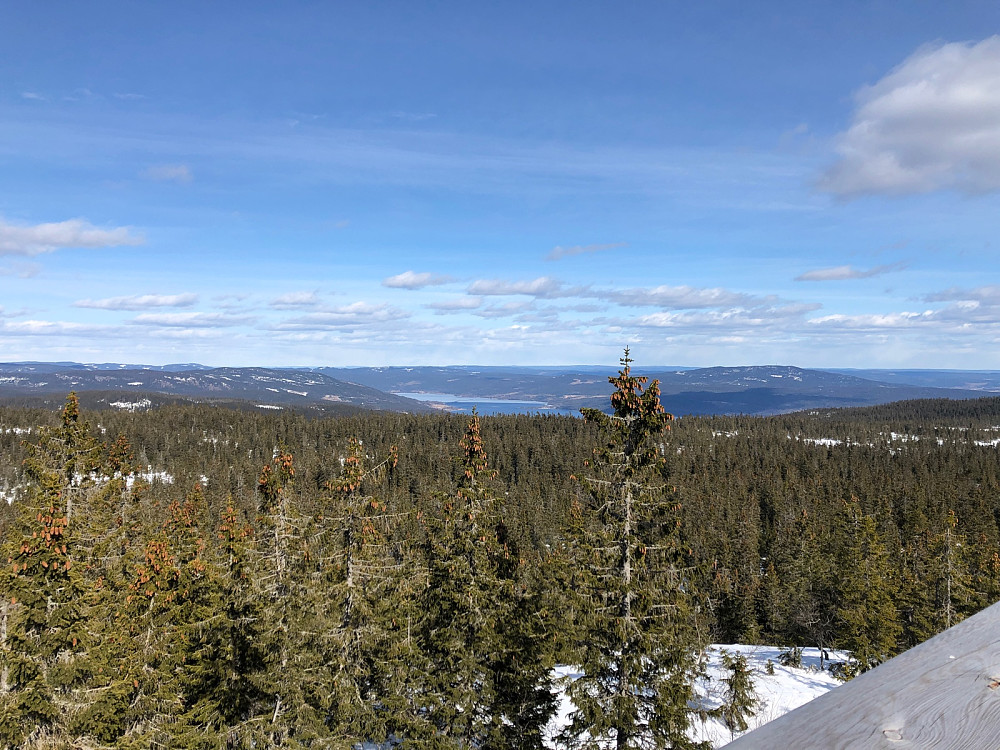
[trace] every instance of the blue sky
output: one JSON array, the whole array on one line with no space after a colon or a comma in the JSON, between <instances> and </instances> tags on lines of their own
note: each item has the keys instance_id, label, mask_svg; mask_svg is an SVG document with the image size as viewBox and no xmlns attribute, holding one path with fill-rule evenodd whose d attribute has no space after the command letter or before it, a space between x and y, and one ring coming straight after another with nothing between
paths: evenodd
<instances>
[{"instance_id":1,"label":"blue sky","mask_svg":"<svg viewBox=\"0 0 1000 750\"><path fill-rule=\"evenodd\" d=\"M995 2L913 3L578 2L6 3L0 11L0 360L186 362L220 365L614 364L627 344L641 365L791 365L1000 369L1000 5Z\"/></svg>"}]
</instances>

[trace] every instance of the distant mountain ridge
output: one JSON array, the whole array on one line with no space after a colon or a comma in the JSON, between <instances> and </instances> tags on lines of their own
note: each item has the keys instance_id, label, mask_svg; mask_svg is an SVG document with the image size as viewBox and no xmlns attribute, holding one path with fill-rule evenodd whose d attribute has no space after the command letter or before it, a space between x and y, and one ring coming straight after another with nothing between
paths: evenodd
<instances>
[{"instance_id":1,"label":"distant mountain ridge","mask_svg":"<svg viewBox=\"0 0 1000 750\"><path fill-rule=\"evenodd\" d=\"M497 367L493 366L316 368L212 368L192 363L161 366L28 362L0 364L0 399L61 395L71 390L83 392L154 394L189 400L240 401L262 408L313 408L328 413L332 406L422 413L438 408L458 409L457 401L464 399L469 409L476 399L531 403L531 411L575 414L583 407L607 409L611 387L607 379L617 371L612 367ZM873 405L903 400L937 398L964 399L1000 393L1000 372L986 371L815 370L781 365L696 368L652 368L638 373L660 381L661 399L666 409L678 415L731 414L765 415L808 409ZM419 393L426 402L398 395ZM115 402L108 397L101 402L128 404L127 397ZM887 381L875 379L883 371Z\"/></svg>"},{"instance_id":2,"label":"distant mountain ridge","mask_svg":"<svg viewBox=\"0 0 1000 750\"><path fill-rule=\"evenodd\" d=\"M325 405L343 405L366 409L376 409L420 413L432 410L420 402L358 384L340 381L318 372L306 370L262 368L205 368L199 365L178 365L161 368L123 366L32 363L0 364L0 397L34 397L46 395L96 391L130 394L162 394L196 400L236 400L285 408Z\"/></svg>"},{"instance_id":3,"label":"distant mountain ridge","mask_svg":"<svg viewBox=\"0 0 1000 750\"><path fill-rule=\"evenodd\" d=\"M777 365L732 367L636 369L637 373L660 381L661 401L666 409L678 415L699 414L735 414L766 415L806 409L873 405L903 400L931 398L974 398L989 394L988 390L948 388L882 382L845 373ZM490 398L545 402L551 409L575 411L582 407L606 409L611 390L607 377L616 373L617 368L536 368L455 366L451 367L318 368L321 372L390 392L439 393ZM996 373L998 386L1000 392L1000 373Z\"/></svg>"}]
</instances>

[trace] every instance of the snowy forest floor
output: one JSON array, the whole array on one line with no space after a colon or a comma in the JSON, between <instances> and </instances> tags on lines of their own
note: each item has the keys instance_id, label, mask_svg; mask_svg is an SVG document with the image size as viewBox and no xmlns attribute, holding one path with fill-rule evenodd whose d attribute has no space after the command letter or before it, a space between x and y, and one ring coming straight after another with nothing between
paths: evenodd
<instances>
[{"instance_id":1,"label":"snowy forest floor","mask_svg":"<svg viewBox=\"0 0 1000 750\"><path fill-rule=\"evenodd\" d=\"M727 670L722 666L722 652L744 655L753 673L754 689L759 702L755 714L747 719L750 731L808 702L841 684L829 671L830 664L846 660L847 656L844 652L828 652L833 661L824 661L824 669L820 671L820 651L815 648L802 649L800 667L784 666L778 661L785 648L779 647L735 644L731 645L714 645L709 648L706 673L696 683L702 709L709 711L722 705L725 699ZM692 731L693 739L710 741L715 748L723 746L745 733L731 731L720 718L709 717L702 721L696 718ZM574 706L565 694L561 692L558 712L549 726L547 746L556 750L561 746L556 738L567 723ZM555 671L562 685L577 676L572 667L562 666Z\"/></svg>"}]
</instances>

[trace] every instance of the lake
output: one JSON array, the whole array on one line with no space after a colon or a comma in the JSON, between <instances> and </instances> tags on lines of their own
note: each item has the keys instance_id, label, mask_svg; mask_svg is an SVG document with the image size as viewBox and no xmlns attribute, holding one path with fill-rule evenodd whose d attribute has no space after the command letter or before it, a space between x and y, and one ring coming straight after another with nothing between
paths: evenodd
<instances>
[{"instance_id":1,"label":"lake","mask_svg":"<svg viewBox=\"0 0 1000 750\"><path fill-rule=\"evenodd\" d=\"M396 393L396 395L424 402L442 403L450 412L468 414L475 408L479 414L486 415L509 414L532 414L536 413L578 416L578 412L553 407L545 402L537 401L502 399L482 397L460 396L454 394L438 393Z\"/></svg>"}]
</instances>

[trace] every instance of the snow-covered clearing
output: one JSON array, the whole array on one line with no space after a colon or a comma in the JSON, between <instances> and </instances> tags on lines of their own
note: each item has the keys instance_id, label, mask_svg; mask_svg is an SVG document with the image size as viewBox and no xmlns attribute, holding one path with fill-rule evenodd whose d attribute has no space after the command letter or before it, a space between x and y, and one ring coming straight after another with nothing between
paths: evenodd
<instances>
[{"instance_id":1,"label":"snow-covered clearing","mask_svg":"<svg viewBox=\"0 0 1000 750\"><path fill-rule=\"evenodd\" d=\"M152 401L144 398L137 401L120 401L110 402L109 406L119 409L126 410L131 412L148 409L152 406Z\"/></svg>"},{"instance_id":2,"label":"snow-covered clearing","mask_svg":"<svg viewBox=\"0 0 1000 750\"><path fill-rule=\"evenodd\" d=\"M152 467L148 466L146 472L141 472L137 474L130 474L125 477L127 489L131 489L137 479L143 480L150 485L157 481L164 484L173 484L174 478L172 475L164 471L153 471Z\"/></svg>"},{"instance_id":3,"label":"snow-covered clearing","mask_svg":"<svg viewBox=\"0 0 1000 750\"><path fill-rule=\"evenodd\" d=\"M820 654L817 648L804 648L801 655L801 667L787 667L780 664L779 659L783 649L778 647L736 644L732 645L714 645L709 648L706 673L697 681L696 690L700 700L699 708L709 711L722 705L725 699L727 670L722 666L722 652L744 654L753 673L754 687L759 703L755 715L747 719L750 731L810 701L843 683L826 671L819 671ZM696 720L691 732L693 739L710 741L717 749L743 734L730 732L721 719L708 717L705 721ZM559 698L559 708L548 728L546 747L556 750L562 747L556 738L567 725L574 706L561 688ZM561 687L580 675L572 667L560 666L555 671ZM836 660L846 660L846 654L831 651L830 655ZM606 745L613 748L613 740Z\"/></svg>"}]
</instances>

